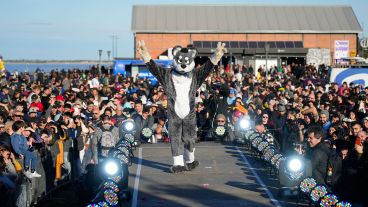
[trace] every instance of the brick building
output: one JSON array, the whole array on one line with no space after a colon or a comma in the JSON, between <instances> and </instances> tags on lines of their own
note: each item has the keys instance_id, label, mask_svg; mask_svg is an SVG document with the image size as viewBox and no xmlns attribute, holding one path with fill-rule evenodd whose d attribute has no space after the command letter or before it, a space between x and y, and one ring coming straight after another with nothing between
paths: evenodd
<instances>
[{"instance_id":1,"label":"brick building","mask_svg":"<svg viewBox=\"0 0 368 207\"><path fill-rule=\"evenodd\" d=\"M132 30L134 34L135 46L138 40L144 40L150 51L153 58L170 58L170 49L176 45L185 46L189 44L196 46L202 58L211 54L218 41L226 42L230 53L223 60L223 64L227 64L231 60L235 63L255 64L255 61L264 61L266 53L265 45L268 45L268 61L275 64L298 63L306 63L308 55L317 56L325 56L330 63L334 63L336 56L335 52L337 41L345 42L347 47L345 53L353 54L357 52L358 42L358 35L362 33L362 29L351 7L347 6L265 6L243 5L141 5L133 7ZM135 57L139 58L136 52Z\"/></svg>"}]
</instances>

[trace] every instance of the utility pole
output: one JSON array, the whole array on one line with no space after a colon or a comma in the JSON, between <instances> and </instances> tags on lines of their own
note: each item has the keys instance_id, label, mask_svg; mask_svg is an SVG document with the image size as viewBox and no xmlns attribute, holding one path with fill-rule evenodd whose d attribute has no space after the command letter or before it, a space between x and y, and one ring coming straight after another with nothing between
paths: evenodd
<instances>
[{"instance_id":1,"label":"utility pole","mask_svg":"<svg viewBox=\"0 0 368 207\"><path fill-rule=\"evenodd\" d=\"M116 57L115 56L115 52L114 54L115 51L114 48L114 40L115 36L113 36L115 35L111 36L112 40L112 50L111 48L112 54L112 58Z\"/></svg>"},{"instance_id":2,"label":"utility pole","mask_svg":"<svg viewBox=\"0 0 368 207\"><path fill-rule=\"evenodd\" d=\"M266 59L266 85L268 85L268 54L270 47L269 43L266 43L265 45Z\"/></svg>"},{"instance_id":3,"label":"utility pole","mask_svg":"<svg viewBox=\"0 0 368 207\"><path fill-rule=\"evenodd\" d=\"M101 58L103 50L101 49L98 50L99 58L99 67L98 67L100 74L101 72Z\"/></svg>"},{"instance_id":4,"label":"utility pole","mask_svg":"<svg viewBox=\"0 0 368 207\"><path fill-rule=\"evenodd\" d=\"M119 40L118 36L115 36L115 58L119 57L118 56L118 38Z\"/></svg>"},{"instance_id":5,"label":"utility pole","mask_svg":"<svg viewBox=\"0 0 368 207\"><path fill-rule=\"evenodd\" d=\"M110 59L111 51L109 50L107 51L108 61L110 61Z\"/></svg>"},{"instance_id":6,"label":"utility pole","mask_svg":"<svg viewBox=\"0 0 368 207\"><path fill-rule=\"evenodd\" d=\"M117 39L119 39L117 35L112 35L110 36L112 40L112 50L111 48L112 53L112 57L113 59L117 57Z\"/></svg>"}]
</instances>

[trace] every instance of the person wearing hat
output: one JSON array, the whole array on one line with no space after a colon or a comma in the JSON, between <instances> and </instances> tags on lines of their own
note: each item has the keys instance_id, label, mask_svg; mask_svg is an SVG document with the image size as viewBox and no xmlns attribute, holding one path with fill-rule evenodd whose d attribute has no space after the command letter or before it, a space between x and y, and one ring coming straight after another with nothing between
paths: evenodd
<instances>
[{"instance_id":1,"label":"person wearing hat","mask_svg":"<svg viewBox=\"0 0 368 207\"><path fill-rule=\"evenodd\" d=\"M28 118L36 118L37 116L38 111L38 107L31 107L28 112Z\"/></svg>"},{"instance_id":2,"label":"person wearing hat","mask_svg":"<svg viewBox=\"0 0 368 207\"><path fill-rule=\"evenodd\" d=\"M6 97L4 100L3 98L0 102L0 113L3 114L8 114L9 110L9 101Z\"/></svg>"},{"instance_id":3,"label":"person wearing hat","mask_svg":"<svg viewBox=\"0 0 368 207\"><path fill-rule=\"evenodd\" d=\"M102 123L96 127L95 135L93 139L92 140L94 148L93 149L93 162L96 164L100 162L107 157L109 150L115 146L118 142L120 140L119 133L119 128L113 125L113 124L110 117L106 115L102 115L101 117Z\"/></svg>"},{"instance_id":4,"label":"person wearing hat","mask_svg":"<svg viewBox=\"0 0 368 207\"><path fill-rule=\"evenodd\" d=\"M41 101L39 96L37 94L33 94L31 97L31 102L29 106L30 108L33 107L37 107L38 109L38 111L43 112L43 105Z\"/></svg>"},{"instance_id":5,"label":"person wearing hat","mask_svg":"<svg viewBox=\"0 0 368 207\"><path fill-rule=\"evenodd\" d=\"M331 125L330 119L329 116L329 112L326 110L322 110L320 113L320 122L322 126L325 133L327 133L328 132Z\"/></svg>"},{"instance_id":6,"label":"person wearing hat","mask_svg":"<svg viewBox=\"0 0 368 207\"><path fill-rule=\"evenodd\" d=\"M65 98L61 95L57 95L56 97L56 101L63 102L65 101Z\"/></svg>"},{"instance_id":7,"label":"person wearing hat","mask_svg":"<svg viewBox=\"0 0 368 207\"><path fill-rule=\"evenodd\" d=\"M236 90L234 89L230 89L229 94L229 96L227 98L227 103L230 107L235 102L236 98L235 93L236 95Z\"/></svg>"}]
</instances>

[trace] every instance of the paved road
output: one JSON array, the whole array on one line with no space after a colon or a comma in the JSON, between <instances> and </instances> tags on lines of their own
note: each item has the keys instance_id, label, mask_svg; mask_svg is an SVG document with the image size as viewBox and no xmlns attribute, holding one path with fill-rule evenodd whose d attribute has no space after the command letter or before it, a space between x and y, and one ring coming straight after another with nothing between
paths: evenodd
<instances>
[{"instance_id":1,"label":"paved road","mask_svg":"<svg viewBox=\"0 0 368 207\"><path fill-rule=\"evenodd\" d=\"M210 142L204 142L197 145L196 150L196 157L200 162L200 166L193 171L180 174L171 174L168 170L171 164L170 149L168 144L143 145L142 148L134 152L137 157L134 161L135 164L130 168L130 174L129 185L136 195L128 206L137 207L161 207L196 206L200 207L209 206L213 207L220 206L296 206L294 201L284 200L277 197L279 185L275 175L271 175L263 162L253 157L246 150L231 146L226 146L221 144Z\"/></svg>"},{"instance_id":2,"label":"paved road","mask_svg":"<svg viewBox=\"0 0 368 207\"><path fill-rule=\"evenodd\" d=\"M193 171L180 174L173 174L169 173L169 168L172 162L170 148L169 144L146 144L134 151L136 157L133 159L133 164L130 168L129 187L132 193L133 197L129 203L126 203L122 206L137 207L217 207L232 206L230 207L273 206L297 206L294 200L283 199L278 197L278 191L280 187L276 175L271 174L263 161L255 157L247 150L233 146L210 142L202 142L197 145L196 150L196 159L200 161L200 166ZM70 186L55 193L51 199L38 206L66 206L70 207L81 206L81 202L78 200L81 193L75 186Z\"/></svg>"}]
</instances>

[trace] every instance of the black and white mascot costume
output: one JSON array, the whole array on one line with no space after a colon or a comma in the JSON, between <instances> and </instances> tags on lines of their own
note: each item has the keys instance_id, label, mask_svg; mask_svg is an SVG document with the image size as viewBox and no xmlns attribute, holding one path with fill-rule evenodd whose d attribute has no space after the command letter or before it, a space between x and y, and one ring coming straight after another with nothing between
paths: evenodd
<instances>
[{"instance_id":1,"label":"black and white mascot costume","mask_svg":"<svg viewBox=\"0 0 368 207\"><path fill-rule=\"evenodd\" d=\"M169 136L171 140L171 148L173 159L173 166L169 169L173 173L178 173L187 170L192 170L200 164L195 160L194 151L195 151L196 127L195 96L197 90L205 80L214 67L226 52L224 43L219 42L215 52L205 64L196 69L194 60L197 54L197 50L193 47L184 48L177 46L173 48L173 53L174 59L173 66L169 69L162 68L153 61L144 42L139 40L137 50L144 62L148 67L150 71L164 87L168 100L167 110L168 118Z\"/></svg>"}]
</instances>

